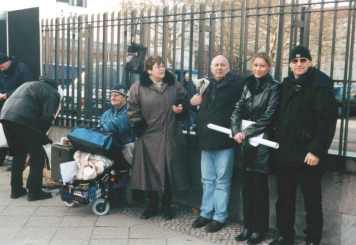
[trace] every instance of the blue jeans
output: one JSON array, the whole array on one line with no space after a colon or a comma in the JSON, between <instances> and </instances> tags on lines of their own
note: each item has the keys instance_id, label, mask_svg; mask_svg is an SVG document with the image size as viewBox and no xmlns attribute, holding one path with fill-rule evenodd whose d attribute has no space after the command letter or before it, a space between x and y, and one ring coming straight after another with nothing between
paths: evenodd
<instances>
[{"instance_id":1,"label":"blue jeans","mask_svg":"<svg viewBox=\"0 0 356 245\"><path fill-rule=\"evenodd\" d=\"M232 174L233 170L234 156L234 149L232 148L222 150L206 151L202 151L201 156L201 168L203 189L203 193L200 216L208 219L212 219L224 223L228 217L228 207Z\"/></svg>"}]
</instances>

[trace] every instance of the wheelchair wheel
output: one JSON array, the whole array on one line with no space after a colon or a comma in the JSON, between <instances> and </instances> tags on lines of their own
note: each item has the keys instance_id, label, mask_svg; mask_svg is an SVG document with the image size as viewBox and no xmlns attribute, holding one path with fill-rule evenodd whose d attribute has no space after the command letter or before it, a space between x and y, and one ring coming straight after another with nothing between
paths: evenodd
<instances>
[{"instance_id":1,"label":"wheelchair wheel","mask_svg":"<svg viewBox=\"0 0 356 245\"><path fill-rule=\"evenodd\" d=\"M110 205L109 201L106 200L102 198L98 198L100 199L95 200L93 204L92 205L92 209L93 213L99 216L107 215L110 210Z\"/></svg>"}]
</instances>

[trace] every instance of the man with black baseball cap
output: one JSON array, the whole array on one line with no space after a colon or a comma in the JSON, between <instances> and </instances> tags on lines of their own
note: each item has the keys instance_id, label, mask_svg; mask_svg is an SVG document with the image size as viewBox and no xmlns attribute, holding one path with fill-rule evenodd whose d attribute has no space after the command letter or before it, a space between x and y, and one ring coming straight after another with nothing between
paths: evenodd
<instances>
[{"instance_id":1,"label":"man with black baseball cap","mask_svg":"<svg viewBox=\"0 0 356 245\"><path fill-rule=\"evenodd\" d=\"M275 161L273 162L276 173L278 198L276 205L278 236L270 245L293 245L295 234L294 230L296 198L296 188L299 183L304 198L306 217L306 245L319 244L322 237L323 215L322 210L321 183L323 162L334 135L337 116L337 106L333 91L333 84L331 78L313 66L311 54L308 48L301 46L297 46L292 49L289 60L291 71L282 83L280 107L276 124L276 140L280 146L276 153Z\"/></svg>"},{"instance_id":2,"label":"man with black baseball cap","mask_svg":"<svg viewBox=\"0 0 356 245\"><path fill-rule=\"evenodd\" d=\"M0 112L4 103L15 90L26 81L31 81L33 78L33 76L26 64L19 62L13 57L11 57L3 53L0 53ZM6 149L0 149L0 165L2 165L6 155Z\"/></svg>"}]
</instances>

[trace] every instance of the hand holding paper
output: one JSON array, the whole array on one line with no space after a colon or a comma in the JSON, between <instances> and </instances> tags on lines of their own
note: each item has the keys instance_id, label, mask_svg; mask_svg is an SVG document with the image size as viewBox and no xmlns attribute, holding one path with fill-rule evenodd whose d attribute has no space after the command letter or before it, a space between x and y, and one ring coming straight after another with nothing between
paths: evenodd
<instances>
[{"instance_id":1,"label":"hand holding paper","mask_svg":"<svg viewBox=\"0 0 356 245\"><path fill-rule=\"evenodd\" d=\"M255 147L261 144L272 148L277 149L279 148L279 144L276 142L265 139L263 139L263 133L257 136L249 138L249 142L252 146L256 146ZM212 124L211 123L206 126L211 129L228 135L232 138L232 133L230 129L224 127L218 126L220 125ZM243 129L256 122L246 120L242 120L242 129Z\"/></svg>"}]
</instances>

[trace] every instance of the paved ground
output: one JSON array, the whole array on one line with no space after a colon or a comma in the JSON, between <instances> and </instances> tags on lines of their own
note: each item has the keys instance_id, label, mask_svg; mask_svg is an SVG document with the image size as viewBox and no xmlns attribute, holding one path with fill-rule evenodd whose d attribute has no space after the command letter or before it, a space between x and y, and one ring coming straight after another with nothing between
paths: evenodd
<instances>
[{"instance_id":1,"label":"paved ground","mask_svg":"<svg viewBox=\"0 0 356 245\"><path fill-rule=\"evenodd\" d=\"M194 217L189 209L183 209L178 212L177 219L170 221L164 221L159 217L146 221L139 219L139 215L143 208L135 207L120 209L113 209L109 215L101 217L94 216L91 211L89 206L84 206L73 208L67 208L63 204L57 194L54 198L49 200L32 202L28 202L25 197L14 200L9 198L9 172L5 172L5 167L0 167L0 245L53 245L57 244L74 245L91 245L98 244L103 245L107 244L124 245L207 245L214 244L210 242L217 242L221 244L227 244L234 243L233 236L237 234L239 230L239 225L231 225L222 231L214 235L205 233L203 230L191 230L190 225Z\"/></svg>"}]
</instances>

